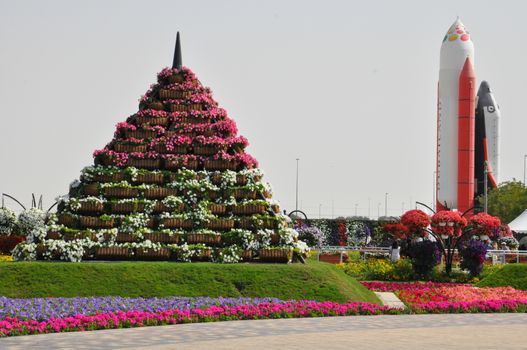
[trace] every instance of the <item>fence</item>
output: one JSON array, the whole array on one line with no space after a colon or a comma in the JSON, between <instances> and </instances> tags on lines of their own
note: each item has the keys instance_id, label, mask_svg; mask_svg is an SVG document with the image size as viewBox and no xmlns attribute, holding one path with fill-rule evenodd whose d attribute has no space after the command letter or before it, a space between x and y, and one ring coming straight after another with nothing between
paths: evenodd
<instances>
[{"instance_id":1,"label":"fence","mask_svg":"<svg viewBox=\"0 0 527 350\"><path fill-rule=\"evenodd\" d=\"M317 260L320 260L320 256L326 254L333 254L336 258L324 258L324 261L338 263L345 261L345 254L352 251L359 252L362 260L366 260L368 257L379 256L389 257L390 247L370 247L348 246L324 246L317 250ZM487 250L486 262L492 264L515 263L527 263L527 250ZM454 261L456 262L460 260L456 249L454 252Z\"/></svg>"}]
</instances>

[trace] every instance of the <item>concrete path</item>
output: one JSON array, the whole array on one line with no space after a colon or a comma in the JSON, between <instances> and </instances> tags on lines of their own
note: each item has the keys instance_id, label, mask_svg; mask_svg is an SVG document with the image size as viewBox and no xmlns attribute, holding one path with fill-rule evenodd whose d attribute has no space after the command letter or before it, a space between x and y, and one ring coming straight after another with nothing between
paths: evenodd
<instances>
[{"instance_id":1,"label":"concrete path","mask_svg":"<svg viewBox=\"0 0 527 350\"><path fill-rule=\"evenodd\" d=\"M452 314L447 315L356 316L352 317L341 317L244 321L192 324L142 328L24 336L0 339L1 350L20 349L193 349L281 349L391 349L439 349L443 350L454 349L527 349L525 334L527 314Z\"/></svg>"}]
</instances>

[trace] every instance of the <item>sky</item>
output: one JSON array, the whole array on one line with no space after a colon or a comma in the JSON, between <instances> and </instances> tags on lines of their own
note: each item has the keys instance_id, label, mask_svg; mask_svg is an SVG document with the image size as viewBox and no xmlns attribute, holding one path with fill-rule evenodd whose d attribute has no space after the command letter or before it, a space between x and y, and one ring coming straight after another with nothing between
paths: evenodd
<instances>
[{"instance_id":1,"label":"sky","mask_svg":"<svg viewBox=\"0 0 527 350\"><path fill-rule=\"evenodd\" d=\"M527 72L527 23L524 19L527 5L519 1L225 1L0 1L0 189L29 206L32 194L43 195L45 207L53 204L55 197L67 193L69 183L78 177L82 168L93 163L92 152L111 141L116 124L138 110L138 99L156 79L156 73L171 63L176 32L181 31L183 63L194 71L203 84L212 88L214 97L237 123L240 133L250 140L248 152L257 158L274 190L274 196L287 211L295 209L296 158L299 165L299 207L311 217L399 215L418 201L432 205L436 146L436 105L440 47L444 34L458 15L470 33L475 46L475 69L478 81L488 80L501 109L501 181L523 180L527 122L523 115Z\"/></svg>"}]
</instances>

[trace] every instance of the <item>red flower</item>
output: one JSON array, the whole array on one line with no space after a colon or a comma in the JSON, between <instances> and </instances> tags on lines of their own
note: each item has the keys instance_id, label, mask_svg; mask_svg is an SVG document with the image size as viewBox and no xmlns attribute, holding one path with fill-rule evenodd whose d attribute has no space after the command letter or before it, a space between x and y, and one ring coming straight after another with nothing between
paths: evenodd
<instances>
[{"instance_id":1,"label":"red flower","mask_svg":"<svg viewBox=\"0 0 527 350\"><path fill-rule=\"evenodd\" d=\"M470 218L469 223L473 228L474 235L485 235L490 237L498 235L500 228L501 224L501 220L497 217L490 215L486 213L482 212L475 215Z\"/></svg>"},{"instance_id":2,"label":"red flower","mask_svg":"<svg viewBox=\"0 0 527 350\"><path fill-rule=\"evenodd\" d=\"M401 217L401 224L407 227L410 234L416 234L421 235L431 222L429 215L420 210L411 210L404 213Z\"/></svg>"},{"instance_id":3,"label":"red flower","mask_svg":"<svg viewBox=\"0 0 527 350\"><path fill-rule=\"evenodd\" d=\"M431 224L433 232L439 235L443 235L459 237L461 235L463 227L467 226L467 221L456 211L452 211L444 210L438 212L432 216L432 220Z\"/></svg>"},{"instance_id":4,"label":"red flower","mask_svg":"<svg viewBox=\"0 0 527 350\"><path fill-rule=\"evenodd\" d=\"M395 239L405 239L407 236L408 232L408 228L402 224L398 223L394 224L385 224L383 227L384 231L386 232L390 235Z\"/></svg>"}]
</instances>

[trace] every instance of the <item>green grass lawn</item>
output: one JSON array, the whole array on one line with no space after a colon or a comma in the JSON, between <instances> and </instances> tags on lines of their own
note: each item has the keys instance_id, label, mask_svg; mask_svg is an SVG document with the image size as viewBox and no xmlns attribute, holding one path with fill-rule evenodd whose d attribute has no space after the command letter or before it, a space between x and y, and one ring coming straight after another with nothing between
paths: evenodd
<instances>
[{"instance_id":1,"label":"green grass lawn","mask_svg":"<svg viewBox=\"0 0 527 350\"><path fill-rule=\"evenodd\" d=\"M510 286L516 288L516 289L527 290L527 264L506 264L502 268L495 271L484 277L477 285L479 287L489 287Z\"/></svg>"},{"instance_id":2,"label":"green grass lawn","mask_svg":"<svg viewBox=\"0 0 527 350\"><path fill-rule=\"evenodd\" d=\"M43 297L104 296L114 295L135 297L188 296L234 297L238 296L257 297L274 297L282 299L307 299L323 301L329 300L339 302L354 301L379 302L376 296L351 277L331 264L309 261L307 265L297 264L236 264L230 265L207 263L137 262L85 262L81 263L35 262L0 263L0 295L11 297Z\"/></svg>"}]
</instances>

